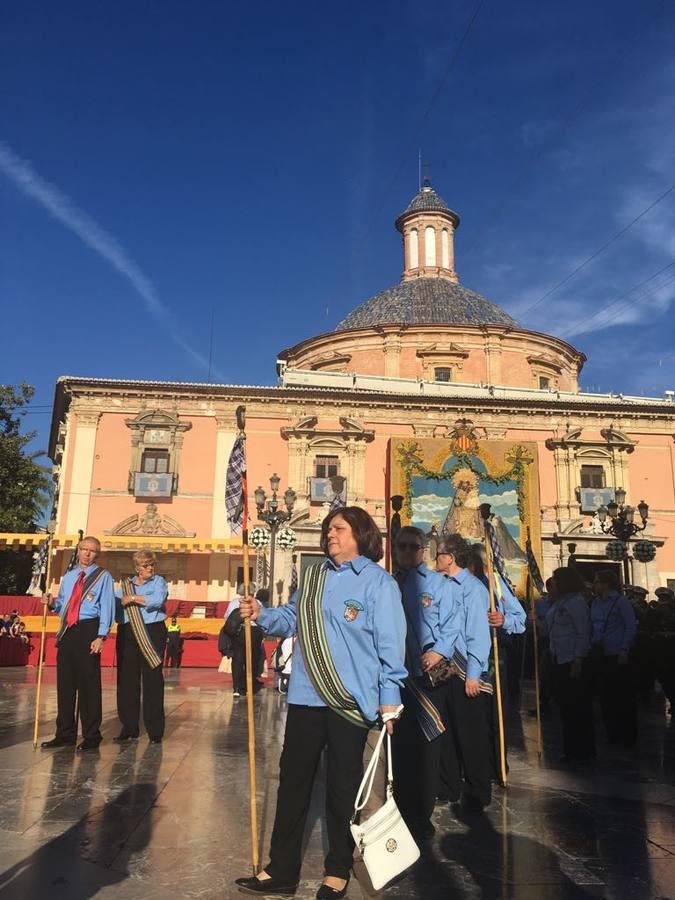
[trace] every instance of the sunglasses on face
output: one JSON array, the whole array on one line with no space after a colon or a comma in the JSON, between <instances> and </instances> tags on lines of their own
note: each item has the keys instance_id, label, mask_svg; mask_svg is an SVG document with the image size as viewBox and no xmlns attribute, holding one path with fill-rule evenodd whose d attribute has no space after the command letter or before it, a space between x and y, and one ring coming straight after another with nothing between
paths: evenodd
<instances>
[{"instance_id":1,"label":"sunglasses on face","mask_svg":"<svg viewBox=\"0 0 675 900\"><path fill-rule=\"evenodd\" d=\"M418 544L414 543L401 542L397 544L398 549L405 550L421 550L422 546Z\"/></svg>"}]
</instances>

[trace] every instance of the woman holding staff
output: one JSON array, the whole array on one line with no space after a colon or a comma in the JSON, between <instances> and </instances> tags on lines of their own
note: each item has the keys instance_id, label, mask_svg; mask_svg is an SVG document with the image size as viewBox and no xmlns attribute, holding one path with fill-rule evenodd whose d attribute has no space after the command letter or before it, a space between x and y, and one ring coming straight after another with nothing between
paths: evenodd
<instances>
[{"instance_id":1,"label":"woman holding staff","mask_svg":"<svg viewBox=\"0 0 675 900\"><path fill-rule=\"evenodd\" d=\"M122 729L114 741L120 744L138 738L142 687L144 724L151 743L161 743L165 728L164 705L164 685L162 662L167 639L165 603L168 595L168 589L165 579L155 573L156 558L154 553L144 550L133 554L135 574L131 579L123 579L121 589L117 593L117 707Z\"/></svg>"},{"instance_id":2,"label":"woman holding staff","mask_svg":"<svg viewBox=\"0 0 675 900\"><path fill-rule=\"evenodd\" d=\"M343 507L329 514L322 524L321 547L327 559L304 572L299 588L286 607L264 609L251 598L241 599L241 616L255 620L265 633L281 637L297 636L296 651L288 692L289 705L280 768L280 782L268 865L256 876L236 879L241 890L253 894L294 895L300 875L302 839L315 775L323 749L327 749L326 820L329 849L325 861L324 879L316 895L317 900L336 900L346 894L353 854L349 823L362 774L362 759L367 733L380 714L395 711L400 704L400 688L407 675L404 665L406 625L399 590L393 578L376 563L383 555L380 531L367 512L357 507Z\"/></svg>"}]
</instances>

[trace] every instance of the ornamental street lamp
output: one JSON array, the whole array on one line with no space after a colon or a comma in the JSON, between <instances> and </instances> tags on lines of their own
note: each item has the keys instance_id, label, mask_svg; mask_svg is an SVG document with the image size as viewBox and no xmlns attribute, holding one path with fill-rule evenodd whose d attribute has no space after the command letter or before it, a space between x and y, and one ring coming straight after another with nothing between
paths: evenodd
<instances>
[{"instance_id":1,"label":"ornamental street lamp","mask_svg":"<svg viewBox=\"0 0 675 900\"><path fill-rule=\"evenodd\" d=\"M276 539L279 528L290 519L297 496L295 491L289 486L284 493L283 498L286 509L281 509L279 499L277 495L281 479L275 472L270 478L271 497L268 499L262 486L257 487L254 494L258 515L258 519L266 523L270 532L271 547L270 556L269 585L271 593L270 600L274 606L274 572Z\"/></svg>"},{"instance_id":2,"label":"ornamental street lamp","mask_svg":"<svg viewBox=\"0 0 675 900\"><path fill-rule=\"evenodd\" d=\"M604 506L598 507L597 514L601 529L604 533L613 535L627 547L632 537L645 530L648 521L649 505L643 500L635 507L625 505L626 491L622 488L616 488L614 500ZM631 578L627 553L623 557L624 575L625 583L630 583ZM641 524L635 523L635 516L636 510L640 517Z\"/></svg>"}]
</instances>

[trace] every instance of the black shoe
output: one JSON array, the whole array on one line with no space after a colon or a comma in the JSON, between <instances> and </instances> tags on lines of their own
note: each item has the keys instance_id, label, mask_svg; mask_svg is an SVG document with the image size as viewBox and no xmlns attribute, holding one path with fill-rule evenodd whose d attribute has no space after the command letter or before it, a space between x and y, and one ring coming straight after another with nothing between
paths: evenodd
<instances>
[{"instance_id":1,"label":"black shoe","mask_svg":"<svg viewBox=\"0 0 675 900\"><path fill-rule=\"evenodd\" d=\"M100 742L99 740L91 739L85 739L79 744L78 744L76 749L81 752L88 751L93 751L98 749Z\"/></svg>"},{"instance_id":2,"label":"black shoe","mask_svg":"<svg viewBox=\"0 0 675 900\"><path fill-rule=\"evenodd\" d=\"M235 880L235 884L239 887L240 891L246 893L262 895L276 895L291 896L295 895L298 885L286 885L276 879L272 878L261 880L254 876L249 877L243 877Z\"/></svg>"},{"instance_id":3,"label":"black shoe","mask_svg":"<svg viewBox=\"0 0 675 900\"><path fill-rule=\"evenodd\" d=\"M316 894L316 900L339 900L346 895L349 883L349 877L344 887L345 888L339 890L331 887L323 883L319 888Z\"/></svg>"},{"instance_id":4,"label":"black shoe","mask_svg":"<svg viewBox=\"0 0 675 900\"><path fill-rule=\"evenodd\" d=\"M161 744L162 742L162 737L150 737L148 741L152 744Z\"/></svg>"},{"instance_id":5,"label":"black shoe","mask_svg":"<svg viewBox=\"0 0 675 900\"><path fill-rule=\"evenodd\" d=\"M484 805L476 796L467 795L462 797L460 805L462 812L466 814L482 814L484 810Z\"/></svg>"},{"instance_id":6,"label":"black shoe","mask_svg":"<svg viewBox=\"0 0 675 900\"><path fill-rule=\"evenodd\" d=\"M67 746L75 746L75 740L65 740L54 737L53 739L41 742L41 747L45 749L54 749Z\"/></svg>"},{"instance_id":7,"label":"black shoe","mask_svg":"<svg viewBox=\"0 0 675 900\"><path fill-rule=\"evenodd\" d=\"M138 734L132 735L121 733L119 735L113 738L113 743L119 744L131 741L138 740L139 736Z\"/></svg>"}]
</instances>

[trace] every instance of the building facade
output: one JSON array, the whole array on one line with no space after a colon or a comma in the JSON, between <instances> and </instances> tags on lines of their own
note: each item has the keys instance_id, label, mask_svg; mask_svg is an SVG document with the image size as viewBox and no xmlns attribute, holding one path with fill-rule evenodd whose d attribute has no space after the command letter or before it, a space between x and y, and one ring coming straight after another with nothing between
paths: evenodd
<instances>
[{"instance_id":1,"label":"building facade","mask_svg":"<svg viewBox=\"0 0 675 900\"><path fill-rule=\"evenodd\" d=\"M279 353L277 386L258 387L62 377L57 381L50 446L56 489L56 578L63 571L79 530L101 536L109 569L117 576L131 571L131 553L141 545L159 549L172 597L205 602L230 598L242 574L242 546L226 525L224 490L227 461L236 433L236 407L246 405L249 487L267 486L274 472L298 494L289 525L298 539L294 551L301 565L317 556L320 525L335 490L342 490L348 502L366 506L386 534L389 517L388 449L393 438L455 440L459 431L474 441L522 441L533 447L537 460L541 525L540 559L544 576L573 556L581 567L607 566L605 536L593 511L622 487L633 505L646 500L650 509L645 536L657 546L656 558L650 563L631 562L631 579L651 591L675 578L675 410L672 400L582 393L577 382L586 357L560 338L523 329L501 308L460 284L455 267L454 237L461 220L427 183L395 222L404 246L401 282L363 302L329 333L306 340ZM292 550L276 549L275 594L284 600L291 579ZM255 506L251 501L251 526L256 525Z\"/></svg>"}]
</instances>

